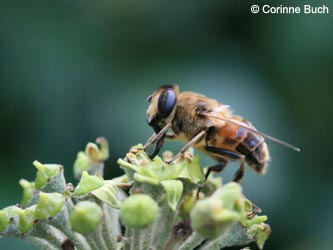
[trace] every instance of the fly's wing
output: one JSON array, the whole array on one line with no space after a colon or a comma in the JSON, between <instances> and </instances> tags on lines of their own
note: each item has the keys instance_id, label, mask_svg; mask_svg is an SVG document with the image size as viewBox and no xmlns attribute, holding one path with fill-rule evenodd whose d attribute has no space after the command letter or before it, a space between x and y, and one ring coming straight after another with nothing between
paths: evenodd
<instances>
[{"instance_id":1,"label":"fly's wing","mask_svg":"<svg viewBox=\"0 0 333 250\"><path fill-rule=\"evenodd\" d=\"M235 124L261 136L274 142L281 145L289 148L298 152L301 150L297 147L291 144L279 139L269 135L256 130L256 129L252 127L252 125L244 120L237 117L239 119L233 119L232 116L228 117L223 115L223 110L223 106L227 106L224 109L224 110L228 109L228 105L224 105L220 107L211 112L201 112L200 115L208 117L212 119L215 119Z\"/></svg>"}]
</instances>

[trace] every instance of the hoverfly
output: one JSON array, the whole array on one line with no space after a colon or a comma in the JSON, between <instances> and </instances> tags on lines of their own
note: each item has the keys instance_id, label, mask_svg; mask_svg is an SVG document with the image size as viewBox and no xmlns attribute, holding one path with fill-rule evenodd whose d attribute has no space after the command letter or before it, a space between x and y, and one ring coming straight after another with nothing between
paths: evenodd
<instances>
[{"instance_id":1,"label":"hoverfly","mask_svg":"<svg viewBox=\"0 0 333 250\"><path fill-rule=\"evenodd\" d=\"M243 178L245 170L245 162L259 174L264 174L270 158L268 149L265 139L268 139L282 145L300 152L300 149L288 143L258 131L250 122L239 116L233 114L228 105L223 104L213 99L198 93L186 91L180 93L178 86L168 85L164 85L156 90L153 94L148 97L150 104L147 110L148 124L154 129L155 133L147 142L144 146L145 151L155 142L155 148L151 156L152 158L157 155L163 145L164 139L168 138L181 139L187 143L181 150L170 162L172 162L183 154L192 146L217 160L217 164L208 168L206 175L206 179L211 171L219 172L222 171L230 160L240 160L240 166L233 178L233 181L238 182ZM170 128L173 133L171 134L167 133Z\"/></svg>"}]
</instances>

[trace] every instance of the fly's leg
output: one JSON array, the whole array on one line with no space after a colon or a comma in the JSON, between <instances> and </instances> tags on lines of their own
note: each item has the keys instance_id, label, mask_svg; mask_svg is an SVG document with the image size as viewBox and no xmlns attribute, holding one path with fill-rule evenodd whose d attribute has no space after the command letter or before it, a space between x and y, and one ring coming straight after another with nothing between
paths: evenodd
<instances>
[{"instance_id":1,"label":"fly's leg","mask_svg":"<svg viewBox=\"0 0 333 250\"><path fill-rule=\"evenodd\" d=\"M181 149L168 163L171 164L177 159L183 155L187 150L195 144L199 142L204 136L206 133L206 131L202 130L204 131L202 131L196 135Z\"/></svg>"},{"instance_id":2,"label":"fly's leg","mask_svg":"<svg viewBox=\"0 0 333 250\"><path fill-rule=\"evenodd\" d=\"M220 162L218 164L208 167L207 171L205 175L205 180L207 180L211 172L221 172L226 166L228 162L228 161L222 158L221 158Z\"/></svg>"},{"instance_id":3,"label":"fly's leg","mask_svg":"<svg viewBox=\"0 0 333 250\"><path fill-rule=\"evenodd\" d=\"M170 133L165 133L164 136L163 136L155 143L155 147L153 153L149 154L150 159L153 159L159 152L162 147L163 147L164 141L165 138L172 139L176 138L175 137L175 135Z\"/></svg>"},{"instance_id":4,"label":"fly's leg","mask_svg":"<svg viewBox=\"0 0 333 250\"><path fill-rule=\"evenodd\" d=\"M165 135L159 139L155 144L155 146L154 150L150 155L149 153L149 158L152 159L158 154L164 143Z\"/></svg>"},{"instance_id":5,"label":"fly's leg","mask_svg":"<svg viewBox=\"0 0 333 250\"><path fill-rule=\"evenodd\" d=\"M207 171L205 175L205 180L206 182L211 172L221 172L226 166L228 162L228 161L222 158L221 158L220 162L218 164L208 167ZM199 194L201 191L202 187L199 187L197 191L196 197L197 199L199 198Z\"/></svg>"},{"instance_id":6,"label":"fly's leg","mask_svg":"<svg viewBox=\"0 0 333 250\"><path fill-rule=\"evenodd\" d=\"M166 134L168 130L171 126L171 124L168 124L160 130L157 134L153 134L148 140L143 147L143 148L145 151L153 144L157 141L161 139Z\"/></svg>"},{"instance_id":7,"label":"fly's leg","mask_svg":"<svg viewBox=\"0 0 333 250\"><path fill-rule=\"evenodd\" d=\"M253 203L252 204L252 211L247 215L248 219L250 219L257 215L258 214L262 212L261 208L260 208L256 205Z\"/></svg>"},{"instance_id":8,"label":"fly's leg","mask_svg":"<svg viewBox=\"0 0 333 250\"><path fill-rule=\"evenodd\" d=\"M241 163L239 168L235 174L233 178L233 181L238 183L244 176L245 170L245 159L241 159Z\"/></svg>"},{"instance_id":9,"label":"fly's leg","mask_svg":"<svg viewBox=\"0 0 333 250\"><path fill-rule=\"evenodd\" d=\"M245 164L245 156L241 154L236 153L232 151L220 148L210 146L206 146L206 150L213 153L221 155L221 158L219 163L210 167L209 166L205 176L205 181L207 180L211 172L221 172L226 166L228 162L227 160L222 157L226 157L234 159L237 159L241 160L241 161L240 167L234 176L233 179L234 182L239 182L242 178L244 176ZM196 196L198 200L198 197L200 192L202 188L200 186L199 188Z\"/></svg>"},{"instance_id":10,"label":"fly's leg","mask_svg":"<svg viewBox=\"0 0 333 250\"><path fill-rule=\"evenodd\" d=\"M167 124L166 126L161 129L158 133L151 136L148 140L143 147L143 151L147 151L150 146L155 143L156 143L155 146L153 153L150 155L149 156L150 158L154 158L159 152L163 145L165 136L166 136L168 130L171 126L171 124Z\"/></svg>"},{"instance_id":11,"label":"fly's leg","mask_svg":"<svg viewBox=\"0 0 333 250\"><path fill-rule=\"evenodd\" d=\"M233 178L234 183L235 182L238 182L243 178L245 170L245 156L241 154L228 150L220 148L210 146L206 146L206 148L205 149L210 152L223 156L234 159L237 159L241 161L239 169L238 169Z\"/></svg>"}]
</instances>

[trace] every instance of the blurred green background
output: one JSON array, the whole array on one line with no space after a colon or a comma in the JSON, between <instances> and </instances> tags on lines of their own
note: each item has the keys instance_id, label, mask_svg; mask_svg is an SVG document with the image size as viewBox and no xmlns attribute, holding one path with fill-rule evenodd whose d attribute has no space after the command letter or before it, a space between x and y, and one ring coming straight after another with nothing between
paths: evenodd
<instances>
[{"instance_id":1,"label":"blurred green background","mask_svg":"<svg viewBox=\"0 0 333 250\"><path fill-rule=\"evenodd\" d=\"M199 92L232 106L236 113L250 120L259 130L296 144L303 150L298 153L269 142L272 159L266 176L258 176L252 171L248 170L242 184L248 197L261 207L268 216L273 232L266 245L266 249L306 250L311 249L333 249L333 215L332 182L333 170L331 160L333 67L333 15L255 15L250 12L251 3L238 0L230 1L174 1L162 2L149 0L135 1L96 1L34 0L28 1L0 0L0 186L0 207L18 203L21 197L21 190L17 182L22 177L33 181L36 172L31 162L36 159L45 163L60 163L64 165L67 181L73 181L72 166L77 151L84 149L86 143L104 135L110 142L111 158L107 163L106 176L110 178L121 173L116 163L117 158L124 156L130 146L145 141L153 131L146 123L145 111L148 105L144 99L159 86L171 83L179 84L181 89ZM37 248L17 240L0 239L0 249L28 250ZM229 181L237 166L233 163L223 174L225 181ZM324 4L333 12L333 3L329 1L306 1L316 6ZM164 148L177 150L182 144L168 142ZM305 3L295 1L283 1L284 5L299 6ZM278 5L282 3L266 0L262 4ZM212 162L206 157L201 158L206 166Z\"/></svg>"}]
</instances>

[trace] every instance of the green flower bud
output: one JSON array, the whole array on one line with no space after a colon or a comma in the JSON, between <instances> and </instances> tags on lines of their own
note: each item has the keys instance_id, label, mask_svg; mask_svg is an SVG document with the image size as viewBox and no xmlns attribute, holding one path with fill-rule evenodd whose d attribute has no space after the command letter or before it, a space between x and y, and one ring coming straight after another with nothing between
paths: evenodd
<instances>
[{"instance_id":1,"label":"green flower bud","mask_svg":"<svg viewBox=\"0 0 333 250\"><path fill-rule=\"evenodd\" d=\"M263 248L265 242L268 238L271 232L270 226L269 225L264 223L259 223L261 224L256 224L252 226L248 229L247 234L248 232L249 236L255 239L256 239L259 249L263 249Z\"/></svg>"},{"instance_id":2,"label":"green flower bud","mask_svg":"<svg viewBox=\"0 0 333 250\"><path fill-rule=\"evenodd\" d=\"M34 205L23 210L21 209L18 210L19 218L18 230L23 234L28 233L32 228L36 219L35 214L36 209L36 205Z\"/></svg>"},{"instance_id":3,"label":"green flower bud","mask_svg":"<svg viewBox=\"0 0 333 250\"><path fill-rule=\"evenodd\" d=\"M109 148L108 143L106 139L102 137L96 139L96 143L100 144L100 149L97 144L91 142L87 144L84 152L82 151L78 152L77 157L74 163L74 174L76 178L80 177L83 171L89 171L96 172L102 175L103 168L104 166L103 161L105 161L109 156Z\"/></svg>"},{"instance_id":4,"label":"green flower bud","mask_svg":"<svg viewBox=\"0 0 333 250\"><path fill-rule=\"evenodd\" d=\"M70 222L73 230L79 233L86 234L91 232L95 230L100 223L103 214L102 210L96 203L88 201L83 201L78 203L77 203L71 212L70 217Z\"/></svg>"},{"instance_id":5,"label":"green flower bud","mask_svg":"<svg viewBox=\"0 0 333 250\"><path fill-rule=\"evenodd\" d=\"M10 223L12 218L17 214L19 208L16 206L10 206L8 207L7 207L2 210L0 210L0 232L3 232Z\"/></svg>"},{"instance_id":6,"label":"green flower bud","mask_svg":"<svg viewBox=\"0 0 333 250\"><path fill-rule=\"evenodd\" d=\"M147 226L154 222L157 216L158 212L158 206L156 202L148 195L142 194L135 194L124 200L120 210L120 214L123 221L127 226L134 228L142 228Z\"/></svg>"},{"instance_id":7,"label":"green flower bud","mask_svg":"<svg viewBox=\"0 0 333 250\"><path fill-rule=\"evenodd\" d=\"M62 170L62 166L61 165L53 164L43 164L37 161L34 161L33 164L37 169L38 170L37 173L35 181L35 185L36 189L41 189L51 178L55 176Z\"/></svg>"},{"instance_id":8,"label":"green flower bud","mask_svg":"<svg viewBox=\"0 0 333 250\"><path fill-rule=\"evenodd\" d=\"M65 203L65 199L62 194L58 193L48 193L40 192L39 195L39 201L36 208L36 218L43 220L46 220L55 216L61 211Z\"/></svg>"},{"instance_id":9,"label":"green flower bud","mask_svg":"<svg viewBox=\"0 0 333 250\"><path fill-rule=\"evenodd\" d=\"M242 198L242 191L241 187L238 183L232 182L230 182L214 192L212 196L212 197L216 197L220 199L223 203L223 207L227 209L234 210L238 200Z\"/></svg>"},{"instance_id":10,"label":"green flower bud","mask_svg":"<svg viewBox=\"0 0 333 250\"><path fill-rule=\"evenodd\" d=\"M73 168L75 177L78 178L80 177L83 171L87 171L90 167L90 161L88 156L85 152L81 151L79 153L78 151L77 157L74 163L74 167Z\"/></svg>"},{"instance_id":11,"label":"green flower bud","mask_svg":"<svg viewBox=\"0 0 333 250\"><path fill-rule=\"evenodd\" d=\"M23 193L21 203L22 206L27 206L31 200L34 192L35 190L35 184L34 182L30 182L24 179L21 179L19 182L19 183L23 189Z\"/></svg>"},{"instance_id":12,"label":"green flower bud","mask_svg":"<svg viewBox=\"0 0 333 250\"><path fill-rule=\"evenodd\" d=\"M190 214L191 221L193 229L203 236L207 238L212 239L217 237L227 230L232 224L240 220L241 214L235 211L230 210L223 208L223 204L222 200L216 197L209 197L209 198L198 201L192 210Z\"/></svg>"},{"instance_id":13,"label":"green flower bud","mask_svg":"<svg viewBox=\"0 0 333 250\"><path fill-rule=\"evenodd\" d=\"M0 232L4 231L10 222L10 217L2 210L0 210Z\"/></svg>"},{"instance_id":14,"label":"green flower bud","mask_svg":"<svg viewBox=\"0 0 333 250\"><path fill-rule=\"evenodd\" d=\"M84 195L92 191L97 189L102 186L103 186L104 182L103 178L99 177L100 176L89 175L85 170L82 174L81 179L79 183L75 189L74 194L75 195L77 196Z\"/></svg>"}]
</instances>

